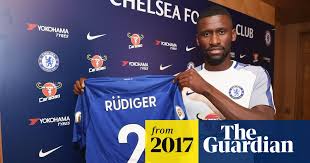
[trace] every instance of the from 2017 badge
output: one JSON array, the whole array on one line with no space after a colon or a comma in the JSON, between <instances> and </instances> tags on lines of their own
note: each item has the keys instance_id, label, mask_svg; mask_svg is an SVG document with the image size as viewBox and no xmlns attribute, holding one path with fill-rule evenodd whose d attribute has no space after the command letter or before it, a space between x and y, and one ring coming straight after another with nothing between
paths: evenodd
<instances>
[{"instance_id":1,"label":"from 2017 badge","mask_svg":"<svg viewBox=\"0 0 310 163\"><path fill-rule=\"evenodd\" d=\"M146 131L146 135L145 162L175 162L179 163L198 162L198 121L196 120L146 120L145 127Z\"/></svg>"}]
</instances>

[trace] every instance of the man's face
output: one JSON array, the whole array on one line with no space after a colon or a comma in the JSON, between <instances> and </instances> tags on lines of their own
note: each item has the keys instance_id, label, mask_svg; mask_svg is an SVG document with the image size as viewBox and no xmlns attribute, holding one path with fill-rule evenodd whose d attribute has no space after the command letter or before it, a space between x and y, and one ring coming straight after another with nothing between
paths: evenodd
<instances>
[{"instance_id":1,"label":"man's face","mask_svg":"<svg viewBox=\"0 0 310 163\"><path fill-rule=\"evenodd\" d=\"M203 52L205 59L209 64L214 65L218 65L220 64L227 58L231 48L231 42L236 40L236 33L234 29L231 21L228 16L224 15L216 15L214 16L206 17L200 20L199 21L197 25L197 44Z\"/></svg>"}]
</instances>

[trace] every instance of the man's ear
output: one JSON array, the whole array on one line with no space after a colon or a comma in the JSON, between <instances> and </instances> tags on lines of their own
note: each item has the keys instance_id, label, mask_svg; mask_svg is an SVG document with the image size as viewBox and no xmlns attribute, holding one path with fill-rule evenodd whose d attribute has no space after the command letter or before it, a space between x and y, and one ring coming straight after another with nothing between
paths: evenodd
<instances>
[{"instance_id":1,"label":"man's ear","mask_svg":"<svg viewBox=\"0 0 310 163\"><path fill-rule=\"evenodd\" d=\"M200 46L198 38L198 34L196 34L196 43L198 47Z\"/></svg>"},{"instance_id":2,"label":"man's ear","mask_svg":"<svg viewBox=\"0 0 310 163\"><path fill-rule=\"evenodd\" d=\"M232 42L236 41L237 37L236 29L232 29Z\"/></svg>"}]
</instances>

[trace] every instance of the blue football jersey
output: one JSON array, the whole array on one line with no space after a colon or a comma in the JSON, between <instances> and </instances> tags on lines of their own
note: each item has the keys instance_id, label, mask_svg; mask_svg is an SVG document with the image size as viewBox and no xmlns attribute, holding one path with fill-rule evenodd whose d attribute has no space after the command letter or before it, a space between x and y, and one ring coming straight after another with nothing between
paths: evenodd
<instances>
[{"instance_id":1,"label":"blue football jersey","mask_svg":"<svg viewBox=\"0 0 310 163\"><path fill-rule=\"evenodd\" d=\"M89 163L109 163L144 162L145 135L144 124L145 120L174 120L187 119L181 95L176 83L173 83L173 76L159 75L151 75L149 76L141 76L129 78L114 78L106 77L89 79L85 81L85 90L83 94L78 97L76 108L76 121L74 127L73 142L78 142L81 147L86 147L86 161Z\"/></svg>"}]
</instances>

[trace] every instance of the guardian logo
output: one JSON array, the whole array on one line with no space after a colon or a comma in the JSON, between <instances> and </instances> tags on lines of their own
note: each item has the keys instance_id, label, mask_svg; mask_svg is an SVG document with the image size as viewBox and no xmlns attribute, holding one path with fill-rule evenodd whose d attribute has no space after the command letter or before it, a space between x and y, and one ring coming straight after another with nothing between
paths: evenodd
<instances>
[{"instance_id":1,"label":"guardian logo","mask_svg":"<svg viewBox=\"0 0 310 163\"><path fill-rule=\"evenodd\" d=\"M145 62L136 62L125 60L123 61L122 62L122 66L124 67L128 66L132 67L136 67L140 69L138 70L147 71L149 67L149 63Z\"/></svg>"},{"instance_id":2,"label":"guardian logo","mask_svg":"<svg viewBox=\"0 0 310 163\"><path fill-rule=\"evenodd\" d=\"M42 91L42 92L45 97L43 97L39 98L39 103L45 102L47 101L54 100L60 98L60 94L57 94L57 90L61 88L62 87L62 83L61 82L57 82L56 84L51 82L45 83L43 86L39 81L36 85L37 88Z\"/></svg>"},{"instance_id":3,"label":"guardian logo","mask_svg":"<svg viewBox=\"0 0 310 163\"><path fill-rule=\"evenodd\" d=\"M177 50L177 44L175 43L166 42L158 40L155 40L155 45L158 46L165 46L170 48L170 50Z\"/></svg>"},{"instance_id":4,"label":"guardian logo","mask_svg":"<svg viewBox=\"0 0 310 163\"><path fill-rule=\"evenodd\" d=\"M130 38L132 45L129 45L129 49L138 48L144 47L143 46L143 44L141 44L141 41L144 37L144 35L140 34L135 34L127 33L127 37Z\"/></svg>"},{"instance_id":5,"label":"guardian logo","mask_svg":"<svg viewBox=\"0 0 310 163\"><path fill-rule=\"evenodd\" d=\"M61 38L65 38L65 39L69 38L69 30L67 28L53 27L48 26L44 25L39 25L35 23L27 23L27 28L25 28L29 31L34 31L36 29L41 32L46 32L55 33L55 36Z\"/></svg>"},{"instance_id":6,"label":"guardian logo","mask_svg":"<svg viewBox=\"0 0 310 163\"><path fill-rule=\"evenodd\" d=\"M43 125L48 124L57 124L58 127L65 126L71 125L70 124L70 117L68 116L64 116L62 117L55 117L39 118L33 118L29 119L29 125L32 126L39 124Z\"/></svg>"},{"instance_id":7,"label":"guardian logo","mask_svg":"<svg viewBox=\"0 0 310 163\"><path fill-rule=\"evenodd\" d=\"M53 52L49 51L46 51L44 52L40 55L38 59L38 63L41 69L46 72L51 72L56 71L59 66L59 59L57 55Z\"/></svg>"},{"instance_id":8,"label":"guardian logo","mask_svg":"<svg viewBox=\"0 0 310 163\"><path fill-rule=\"evenodd\" d=\"M259 136L254 128L247 129L243 128L240 128L239 124L232 125L222 125L220 128L221 132L224 132L224 139L219 141L217 137L207 137L203 142L203 147L206 152L211 153L246 153L250 152L255 153L293 153L294 151L293 145L293 141L289 140L284 140L280 141L274 140L269 140L269 136Z\"/></svg>"},{"instance_id":9,"label":"guardian logo","mask_svg":"<svg viewBox=\"0 0 310 163\"><path fill-rule=\"evenodd\" d=\"M91 64L93 67L94 68L89 68L89 73L91 73L99 71L106 70L106 66L104 64L105 61L107 61L107 57L106 55L102 56L98 55L100 54L96 54L93 56L92 57L90 53L89 55L88 53L87 58L91 63Z\"/></svg>"}]
</instances>

